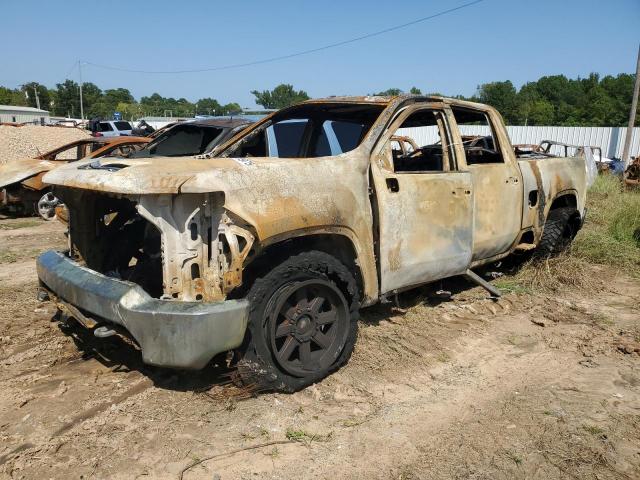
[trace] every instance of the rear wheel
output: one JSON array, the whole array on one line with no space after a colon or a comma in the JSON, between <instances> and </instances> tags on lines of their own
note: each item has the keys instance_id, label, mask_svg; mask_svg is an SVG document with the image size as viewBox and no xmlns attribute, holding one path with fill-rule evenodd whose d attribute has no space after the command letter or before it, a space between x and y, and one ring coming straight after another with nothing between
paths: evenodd
<instances>
[{"instance_id":1,"label":"rear wheel","mask_svg":"<svg viewBox=\"0 0 640 480\"><path fill-rule=\"evenodd\" d=\"M571 207L565 207L556 209L550 211L546 220L542 237L535 254L537 258L547 258L562 252L568 248L577 233L579 225L577 220L579 215L576 209Z\"/></svg>"},{"instance_id":2,"label":"rear wheel","mask_svg":"<svg viewBox=\"0 0 640 480\"><path fill-rule=\"evenodd\" d=\"M256 281L249 292L250 310L248 333L237 366L237 378L241 383L258 389L291 392L301 389L325 377L346 363L353 350L357 334L358 294L355 280L347 268L335 258L323 252L312 251L291 257Z\"/></svg>"}]
</instances>

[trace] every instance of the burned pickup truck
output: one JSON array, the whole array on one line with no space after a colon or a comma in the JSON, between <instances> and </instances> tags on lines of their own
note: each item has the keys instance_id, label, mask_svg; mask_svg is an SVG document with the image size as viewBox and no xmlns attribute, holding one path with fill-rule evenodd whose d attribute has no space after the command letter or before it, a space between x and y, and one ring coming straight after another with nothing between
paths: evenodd
<instances>
[{"instance_id":1,"label":"burned pickup truck","mask_svg":"<svg viewBox=\"0 0 640 480\"><path fill-rule=\"evenodd\" d=\"M45 179L70 208L69 251L47 251L36 260L43 298L48 298L99 336L129 335L139 347L147 364L184 369L202 369L214 356L227 352L227 360L236 367L237 380L274 390L295 391L323 378L348 361L356 340L358 311L397 292L447 277L474 273L470 269L503 258L515 250L537 250L547 256L567 245L584 222L585 164L583 157L517 158L498 112L488 106L440 97L404 96L396 97L354 97L313 100L275 112L204 156L106 160L71 164L48 173ZM466 129L484 124L490 133L480 142L462 142Z\"/></svg>"}]
</instances>

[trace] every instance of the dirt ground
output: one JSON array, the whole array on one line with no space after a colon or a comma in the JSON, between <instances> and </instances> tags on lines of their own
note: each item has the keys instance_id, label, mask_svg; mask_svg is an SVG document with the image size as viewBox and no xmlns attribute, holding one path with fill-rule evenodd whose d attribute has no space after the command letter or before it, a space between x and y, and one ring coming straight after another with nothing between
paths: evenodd
<instances>
[{"instance_id":1,"label":"dirt ground","mask_svg":"<svg viewBox=\"0 0 640 480\"><path fill-rule=\"evenodd\" d=\"M400 306L380 306L364 311L356 350L349 365L319 384L293 395L263 394L246 399L227 382L228 373L215 365L200 373L182 373L143 367L136 349L116 338L97 342L79 328L53 321L53 308L37 303L34 258L43 248L64 246L63 228L56 222L0 219L0 478L88 478L283 479L315 478L374 479L636 479L640 478L640 356L636 350L640 339L640 281L596 265L588 272L598 287L555 294L509 293L496 302L487 299L484 291L459 282L446 282L443 286L455 292L451 301L436 300L426 288L400 296Z\"/></svg>"}]
</instances>

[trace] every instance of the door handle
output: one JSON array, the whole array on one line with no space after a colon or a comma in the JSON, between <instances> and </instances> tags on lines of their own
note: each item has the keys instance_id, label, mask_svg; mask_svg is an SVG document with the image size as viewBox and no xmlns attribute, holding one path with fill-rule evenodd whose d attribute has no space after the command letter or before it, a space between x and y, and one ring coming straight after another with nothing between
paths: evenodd
<instances>
[{"instance_id":1,"label":"door handle","mask_svg":"<svg viewBox=\"0 0 640 480\"><path fill-rule=\"evenodd\" d=\"M399 191L399 183L397 179L395 178L388 178L387 177L386 182L388 189L391 193L395 193Z\"/></svg>"},{"instance_id":2,"label":"door handle","mask_svg":"<svg viewBox=\"0 0 640 480\"><path fill-rule=\"evenodd\" d=\"M471 189L470 189L466 187L456 187L452 192L453 195L457 195L458 194L462 195L463 194L468 196L472 193Z\"/></svg>"},{"instance_id":3,"label":"door handle","mask_svg":"<svg viewBox=\"0 0 640 480\"><path fill-rule=\"evenodd\" d=\"M519 183L519 179L516 177L511 176L507 179L506 183L510 183L517 184Z\"/></svg>"}]
</instances>

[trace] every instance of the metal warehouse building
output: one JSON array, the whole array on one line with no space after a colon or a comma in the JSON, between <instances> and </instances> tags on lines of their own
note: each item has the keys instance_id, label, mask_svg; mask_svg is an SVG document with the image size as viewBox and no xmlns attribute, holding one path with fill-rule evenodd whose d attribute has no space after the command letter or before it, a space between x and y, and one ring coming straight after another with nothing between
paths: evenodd
<instances>
[{"instance_id":1,"label":"metal warehouse building","mask_svg":"<svg viewBox=\"0 0 640 480\"><path fill-rule=\"evenodd\" d=\"M40 124L49 123L49 113L48 111L30 107L0 105L0 122L11 122L18 123L31 122Z\"/></svg>"}]
</instances>

